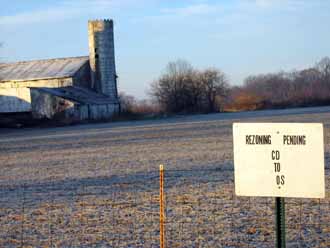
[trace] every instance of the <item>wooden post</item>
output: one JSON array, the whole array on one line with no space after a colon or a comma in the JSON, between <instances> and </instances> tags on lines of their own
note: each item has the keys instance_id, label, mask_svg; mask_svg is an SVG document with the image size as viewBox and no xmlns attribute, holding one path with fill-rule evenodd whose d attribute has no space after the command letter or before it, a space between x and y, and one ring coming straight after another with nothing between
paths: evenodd
<instances>
[{"instance_id":1,"label":"wooden post","mask_svg":"<svg viewBox=\"0 0 330 248\"><path fill-rule=\"evenodd\" d=\"M165 218L164 207L164 170L163 165L160 165L160 195L159 199L160 203L160 248L164 248L165 246L165 235L164 222Z\"/></svg>"}]
</instances>

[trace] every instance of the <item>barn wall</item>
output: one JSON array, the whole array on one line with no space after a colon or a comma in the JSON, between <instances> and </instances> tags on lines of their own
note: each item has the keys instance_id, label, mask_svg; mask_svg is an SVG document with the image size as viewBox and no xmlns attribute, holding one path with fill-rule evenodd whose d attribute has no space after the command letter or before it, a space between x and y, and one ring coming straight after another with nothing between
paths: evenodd
<instances>
[{"instance_id":1,"label":"barn wall","mask_svg":"<svg viewBox=\"0 0 330 248\"><path fill-rule=\"evenodd\" d=\"M43 119L42 118L61 120L66 120L70 122L85 120L103 120L112 118L115 115L119 113L119 105L111 103L105 104L86 104L74 102L45 92L41 90L32 88L31 91L32 109L32 113L35 118Z\"/></svg>"},{"instance_id":2,"label":"barn wall","mask_svg":"<svg viewBox=\"0 0 330 248\"><path fill-rule=\"evenodd\" d=\"M99 104L97 105L89 105L89 119L96 120L108 119L113 117L114 116L119 113L119 104Z\"/></svg>"},{"instance_id":3,"label":"barn wall","mask_svg":"<svg viewBox=\"0 0 330 248\"><path fill-rule=\"evenodd\" d=\"M83 87L88 89L92 89L91 76L90 67L89 63L85 63L75 74L73 77L73 85L76 86Z\"/></svg>"},{"instance_id":4,"label":"barn wall","mask_svg":"<svg viewBox=\"0 0 330 248\"><path fill-rule=\"evenodd\" d=\"M54 88L58 87L71 86L73 82L72 78L62 78L60 79L41 80L23 81L22 82L16 81L12 81L0 83L0 113L28 112L31 111L31 103L30 88L27 87L45 87Z\"/></svg>"},{"instance_id":5,"label":"barn wall","mask_svg":"<svg viewBox=\"0 0 330 248\"><path fill-rule=\"evenodd\" d=\"M23 112L27 112L31 111L31 105L30 90L27 88L0 88L0 113L6 113Z\"/></svg>"},{"instance_id":6,"label":"barn wall","mask_svg":"<svg viewBox=\"0 0 330 248\"><path fill-rule=\"evenodd\" d=\"M43 92L37 89L31 88L31 95L32 103L31 105L32 109L32 113L35 118L60 119L75 119L75 103L71 101Z\"/></svg>"},{"instance_id":7,"label":"barn wall","mask_svg":"<svg viewBox=\"0 0 330 248\"><path fill-rule=\"evenodd\" d=\"M1 82L0 85L0 89L15 88L34 87L46 87L53 88L71 86L73 85L73 80L70 76L69 78L48 79L37 80L17 81L13 81Z\"/></svg>"}]
</instances>

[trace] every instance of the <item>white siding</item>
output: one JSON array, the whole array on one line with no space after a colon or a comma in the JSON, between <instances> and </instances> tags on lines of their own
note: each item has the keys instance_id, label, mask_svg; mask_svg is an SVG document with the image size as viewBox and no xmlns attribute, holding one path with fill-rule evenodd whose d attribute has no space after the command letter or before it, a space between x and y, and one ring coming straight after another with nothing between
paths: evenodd
<instances>
[{"instance_id":1,"label":"white siding","mask_svg":"<svg viewBox=\"0 0 330 248\"><path fill-rule=\"evenodd\" d=\"M27 112L31 111L31 104L30 89L28 88L13 88L1 89L0 87L0 113L22 112Z\"/></svg>"}]
</instances>

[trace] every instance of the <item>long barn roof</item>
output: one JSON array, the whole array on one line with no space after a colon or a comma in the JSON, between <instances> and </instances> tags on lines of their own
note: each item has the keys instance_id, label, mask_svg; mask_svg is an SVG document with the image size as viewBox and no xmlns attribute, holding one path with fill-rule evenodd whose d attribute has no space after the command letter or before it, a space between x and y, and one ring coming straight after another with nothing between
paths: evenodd
<instances>
[{"instance_id":1,"label":"long barn roof","mask_svg":"<svg viewBox=\"0 0 330 248\"><path fill-rule=\"evenodd\" d=\"M68 87L53 88L41 87L32 87L32 89L38 90L56 96L62 97L62 98L71 100L79 103L90 104L103 104L118 103L118 101L114 100L113 100L107 96L100 93L97 93L89 89L84 88L82 87L70 86Z\"/></svg>"},{"instance_id":2,"label":"long barn roof","mask_svg":"<svg viewBox=\"0 0 330 248\"><path fill-rule=\"evenodd\" d=\"M68 77L72 77L84 64L88 62L89 58L88 56L82 56L80 57L61 58L55 59L38 60L30 61L26 61L11 63L0 63L0 82L7 81L23 81L43 79L47 79Z\"/></svg>"}]
</instances>

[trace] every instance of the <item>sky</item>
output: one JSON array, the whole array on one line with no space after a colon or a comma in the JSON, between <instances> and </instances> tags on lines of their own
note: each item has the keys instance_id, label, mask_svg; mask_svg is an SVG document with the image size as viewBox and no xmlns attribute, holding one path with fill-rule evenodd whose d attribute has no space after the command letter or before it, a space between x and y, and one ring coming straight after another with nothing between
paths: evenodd
<instances>
[{"instance_id":1,"label":"sky","mask_svg":"<svg viewBox=\"0 0 330 248\"><path fill-rule=\"evenodd\" d=\"M0 0L0 58L0 62L80 56L88 55L87 21L91 19L114 19L115 51L119 90L141 99L148 97L149 85L163 73L168 62L183 59L199 69L214 67L223 71L232 85L240 85L248 75L262 73L297 70L310 67L322 58L330 55L330 0L183 0L179 1L169 0L23 0Z\"/></svg>"}]
</instances>

